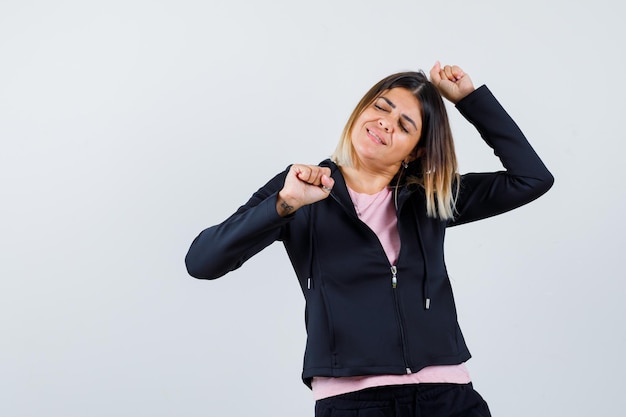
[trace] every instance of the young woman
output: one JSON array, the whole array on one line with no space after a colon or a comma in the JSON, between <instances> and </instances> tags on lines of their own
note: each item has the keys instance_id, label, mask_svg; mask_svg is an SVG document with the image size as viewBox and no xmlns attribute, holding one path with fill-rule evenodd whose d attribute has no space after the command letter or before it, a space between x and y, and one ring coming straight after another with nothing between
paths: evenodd
<instances>
[{"instance_id":1,"label":"young woman","mask_svg":"<svg viewBox=\"0 0 626 417\"><path fill-rule=\"evenodd\" d=\"M458 325L451 287L444 261L443 245L445 228L503 213L536 199L550 188L554 180L517 126L485 86L475 89L469 76L457 66L444 66L436 63L430 72L430 82L422 72L403 72L386 77L369 90L351 114L332 158L317 165L294 164L270 180L227 220L200 233L186 256L187 271L196 278L215 279L236 268L275 240L283 241L306 299L307 342L302 379L313 391L316 402L316 416L490 416L487 404L473 388L464 363L471 357ZM454 103L463 116L473 124L504 165L505 171L459 175L451 132L442 96Z\"/></svg>"}]
</instances>

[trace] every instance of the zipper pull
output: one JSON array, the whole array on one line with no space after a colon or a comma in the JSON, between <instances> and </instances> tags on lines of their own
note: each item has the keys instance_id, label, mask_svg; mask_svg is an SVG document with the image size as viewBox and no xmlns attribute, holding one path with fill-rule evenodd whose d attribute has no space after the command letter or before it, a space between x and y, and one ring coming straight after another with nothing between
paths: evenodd
<instances>
[{"instance_id":1,"label":"zipper pull","mask_svg":"<svg viewBox=\"0 0 626 417\"><path fill-rule=\"evenodd\" d=\"M310 290L312 286L312 281L310 277L308 278L307 279L307 289L309 289Z\"/></svg>"},{"instance_id":2,"label":"zipper pull","mask_svg":"<svg viewBox=\"0 0 626 417\"><path fill-rule=\"evenodd\" d=\"M391 265L392 279L392 288L394 288L394 290L397 286L397 268L394 264L392 267Z\"/></svg>"}]
</instances>

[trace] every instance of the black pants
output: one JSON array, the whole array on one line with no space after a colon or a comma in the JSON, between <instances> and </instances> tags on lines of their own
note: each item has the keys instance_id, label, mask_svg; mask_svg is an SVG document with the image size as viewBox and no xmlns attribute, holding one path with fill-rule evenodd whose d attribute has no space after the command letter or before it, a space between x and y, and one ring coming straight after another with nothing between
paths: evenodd
<instances>
[{"instance_id":1,"label":"black pants","mask_svg":"<svg viewBox=\"0 0 626 417\"><path fill-rule=\"evenodd\" d=\"M371 388L318 400L315 405L315 417L491 417L488 406L481 396L474 390L472 384L454 384L442 383L440 384L417 384L379 387Z\"/></svg>"}]
</instances>

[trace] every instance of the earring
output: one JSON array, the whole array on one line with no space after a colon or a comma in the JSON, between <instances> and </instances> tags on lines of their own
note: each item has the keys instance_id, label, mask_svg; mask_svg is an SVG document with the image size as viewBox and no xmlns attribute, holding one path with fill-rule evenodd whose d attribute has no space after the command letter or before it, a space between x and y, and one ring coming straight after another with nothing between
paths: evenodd
<instances>
[{"instance_id":1,"label":"earring","mask_svg":"<svg viewBox=\"0 0 626 417\"><path fill-rule=\"evenodd\" d=\"M404 169L407 169L408 167L408 163L407 161L403 161L402 165Z\"/></svg>"}]
</instances>

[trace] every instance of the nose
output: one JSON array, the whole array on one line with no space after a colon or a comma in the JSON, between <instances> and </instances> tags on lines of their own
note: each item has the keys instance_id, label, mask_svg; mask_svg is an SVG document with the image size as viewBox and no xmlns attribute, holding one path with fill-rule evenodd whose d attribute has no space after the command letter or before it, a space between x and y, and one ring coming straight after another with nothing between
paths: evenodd
<instances>
[{"instance_id":1,"label":"nose","mask_svg":"<svg viewBox=\"0 0 626 417\"><path fill-rule=\"evenodd\" d=\"M392 123L384 117L380 117L379 121L378 122L379 126L387 132L390 132L392 129Z\"/></svg>"}]
</instances>

